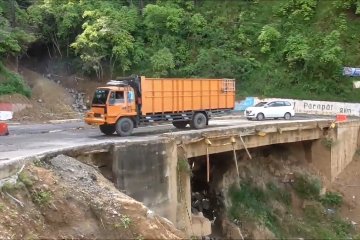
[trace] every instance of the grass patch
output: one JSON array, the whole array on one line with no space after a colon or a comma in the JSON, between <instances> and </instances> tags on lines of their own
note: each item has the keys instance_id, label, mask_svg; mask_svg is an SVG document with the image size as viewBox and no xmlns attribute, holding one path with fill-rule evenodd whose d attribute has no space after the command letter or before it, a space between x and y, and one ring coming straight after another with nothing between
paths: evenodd
<instances>
[{"instance_id":1,"label":"grass patch","mask_svg":"<svg viewBox=\"0 0 360 240\"><path fill-rule=\"evenodd\" d=\"M30 187L33 186L33 181L29 175L25 172L21 172L18 177L18 180L23 183L26 187Z\"/></svg>"},{"instance_id":2,"label":"grass patch","mask_svg":"<svg viewBox=\"0 0 360 240\"><path fill-rule=\"evenodd\" d=\"M337 213L330 213L326 210L327 206L340 206L342 202L341 196L336 193L329 193L320 199L319 194L321 185L319 180L314 177L306 175L299 175L295 182L294 191L303 199L308 199L307 203L299 215L292 212L291 189L287 190L275 182L268 182L265 189L258 187L250 181L240 184L240 187L236 186L231 187L229 191L231 206L228 210L228 214L231 219L241 224L244 223L249 226L265 226L273 233L276 238L285 239L293 239L297 238L312 239L347 239L352 236L353 230L352 226L346 221L342 220ZM279 207L273 208L275 202ZM279 211L277 209L284 209Z\"/></svg>"},{"instance_id":3,"label":"grass patch","mask_svg":"<svg viewBox=\"0 0 360 240\"><path fill-rule=\"evenodd\" d=\"M13 193L19 190L24 188L24 184L20 182L13 183L9 182L5 182L1 188L1 191L4 192Z\"/></svg>"},{"instance_id":4,"label":"grass patch","mask_svg":"<svg viewBox=\"0 0 360 240\"><path fill-rule=\"evenodd\" d=\"M342 196L338 193L334 192L326 192L326 193L322 198L321 196L320 200L325 207L331 207L335 208L340 207L343 201L343 200Z\"/></svg>"},{"instance_id":5,"label":"grass patch","mask_svg":"<svg viewBox=\"0 0 360 240\"><path fill-rule=\"evenodd\" d=\"M319 197L320 192L321 188L321 184L319 180L313 177L306 175L302 174L297 176L296 177L293 187L298 196L305 199L318 199Z\"/></svg>"},{"instance_id":6,"label":"grass patch","mask_svg":"<svg viewBox=\"0 0 360 240\"><path fill-rule=\"evenodd\" d=\"M52 198L52 193L50 191L44 190L39 190L41 191L36 191L32 193L32 199L34 203L40 206L45 206L49 204Z\"/></svg>"},{"instance_id":7,"label":"grass patch","mask_svg":"<svg viewBox=\"0 0 360 240\"><path fill-rule=\"evenodd\" d=\"M234 186L230 189L229 193L232 204L232 206L230 209L230 215L232 219L238 219L242 221L257 221L264 225L274 233L276 237L282 237L279 231L280 225L279 220L270 205L269 199L269 192L263 190L258 187L253 185L249 182L245 183L241 183L240 188Z\"/></svg>"},{"instance_id":8,"label":"grass patch","mask_svg":"<svg viewBox=\"0 0 360 240\"><path fill-rule=\"evenodd\" d=\"M23 95L27 97L31 97L31 91L30 89L25 83L21 76L15 73L10 71L7 69L0 63L0 77L2 81L0 81L0 96L2 95L18 93Z\"/></svg>"},{"instance_id":9,"label":"grass patch","mask_svg":"<svg viewBox=\"0 0 360 240\"><path fill-rule=\"evenodd\" d=\"M270 197L273 198L278 201L281 202L287 206L290 206L291 204L291 193L285 189L279 187L273 182L268 182L267 185L268 192Z\"/></svg>"},{"instance_id":10,"label":"grass patch","mask_svg":"<svg viewBox=\"0 0 360 240\"><path fill-rule=\"evenodd\" d=\"M120 218L120 222L114 224L114 228L118 229L119 228L128 229L130 226L132 222L129 216L125 215L122 215Z\"/></svg>"}]
</instances>

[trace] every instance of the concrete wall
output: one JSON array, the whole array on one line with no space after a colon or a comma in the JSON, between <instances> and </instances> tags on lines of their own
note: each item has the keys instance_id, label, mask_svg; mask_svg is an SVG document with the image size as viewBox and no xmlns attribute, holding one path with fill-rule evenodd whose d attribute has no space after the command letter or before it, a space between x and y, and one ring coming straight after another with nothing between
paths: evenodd
<instances>
[{"instance_id":1,"label":"concrete wall","mask_svg":"<svg viewBox=\"0 0 360 240\"><path fill-rule=\"evenodd\" d=\"M176 174L177 152L177 148L174 141L158 141L160 142L135 143L120 145L116 145L114 149L113 164L113 177L116 187L135 199L142 202L148 207L152 209L157 213L175 223L176 222L177 190Z\"/></svg>"},{"instance_id":2,"label":"concrete wall","mask_svg":"<svg viewBox=\"0 0 360 240\"><path fill-rule=\"evenodd\" d=\"M333 139L335 140L333 145L331 148L331 181L342 172L348 164L352 161L354 156L359 148L359 133L360 127L358 122L350 122L346 123L338 123Z\"/></svg>"}]
</instances>

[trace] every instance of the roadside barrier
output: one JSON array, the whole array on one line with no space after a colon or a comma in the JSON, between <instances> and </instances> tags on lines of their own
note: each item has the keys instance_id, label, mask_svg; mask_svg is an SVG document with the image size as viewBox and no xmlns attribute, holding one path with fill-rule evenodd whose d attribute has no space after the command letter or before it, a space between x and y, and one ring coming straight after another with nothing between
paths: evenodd
<instances>
[{"instance_id":1,"label":"roadside barrier","mask_svg":"<svg viewBox=\"0 0 360 240\"><path fill-rule=\"evenodd\" d=\"M343 122L347 121L347 115L339 114L337 115L336 116L336 122Z\"/></svg>"},{"instance_id":2,"label":"roadside barrier","mask_svg":"<svg viewBox=\"0 0 360 240\"><path fill-rule=\"evenodd\" d=\"M0 136L4 136L9 135L8 126L6 123L0 123Z\"/></svg>"}]
</instances>

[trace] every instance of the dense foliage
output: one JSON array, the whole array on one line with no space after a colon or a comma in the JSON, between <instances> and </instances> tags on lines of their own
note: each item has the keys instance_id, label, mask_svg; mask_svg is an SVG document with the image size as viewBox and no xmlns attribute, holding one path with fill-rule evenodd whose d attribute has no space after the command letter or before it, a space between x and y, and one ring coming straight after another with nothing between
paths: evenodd
<instances>
[{"instance_id":1,"label":"dense foliage","mask_svg":"<svg viewBox=\"0 0 360 240\"><path fill-rule=\"evenodd\" d=\"M245 96L251 95L334 100L359 101L360 97L357 91L352 88L352 80L341 75L342 66L360 66L360 0L279 0L275 1L237 0L208 1L202 0L35 0L0 0L0 25L5 26L0 29L0 53L2 57L11 54L19 55L23 53L29 41L33 41L31 33L24 37L30 23L37 42L46 45L50 56L68 61L75 70L101 78L108 73L112 76L120 75L139 74L151 76L204 77L224 77L237 79L238 95ZM18 24L14 25L3 9L11 2L15 7Z\"/></svg>"}]
</instances>

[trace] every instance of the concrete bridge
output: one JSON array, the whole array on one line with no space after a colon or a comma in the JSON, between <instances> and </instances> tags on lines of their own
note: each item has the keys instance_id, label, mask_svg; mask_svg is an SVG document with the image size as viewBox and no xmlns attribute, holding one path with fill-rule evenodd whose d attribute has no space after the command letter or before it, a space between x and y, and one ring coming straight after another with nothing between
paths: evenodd
<instances>
[{"instance_id":1,"label":"concrete bridge","mask_svg":"<svg viewBox=\"0 0 360 240\"><path fill-rule=\"evenodd\" d=\"M150 136L136 136L130 139L114 138L98 138L92 141L81 139L74 144L56 148L34 149L25 153L20 153L21 157L12 157L0 156L0 177L6 177L15 172L24 162L36 159L45 159L61 154L69 155L85 162L98 166L101 172L116 185L119 189L137 200L142 202L160 215L169 219L180 229L184 229L190 235L203 236L211 233L210 221L202 216L192 215L191 210L191 176L182 162L196 164L197 160L206 162L206 181L210 182L215 170L212 166L211 156L215 154L227 153L232 156L227 164L232 164L236 169L237 160L236 156L239 152L275 144L288 144L293 143L295 147L300 149L305 159L331 181L351 162L359 147L359 140L360 120L354 120L336 124L332 120L320 119L313 120L252 122L244 121L233 124L221 124L217 127L200 130L179 131L168 133L157 133Z\"/></svg>"}]
</instances>

